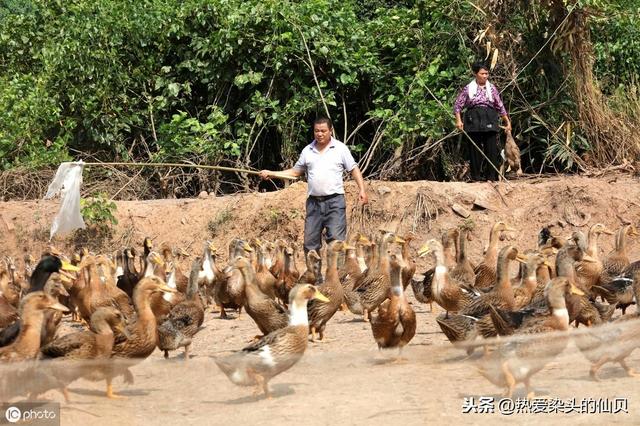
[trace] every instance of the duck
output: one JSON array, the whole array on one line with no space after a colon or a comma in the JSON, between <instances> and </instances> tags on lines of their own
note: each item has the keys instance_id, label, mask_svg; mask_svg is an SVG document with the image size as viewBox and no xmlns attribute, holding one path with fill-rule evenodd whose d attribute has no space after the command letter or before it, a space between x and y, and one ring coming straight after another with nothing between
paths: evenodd
<instances>
[{"instance_id":1,"label":"duck","mask_svg":"<svg viewBox=\"0 0 640 426\"><path fill-rule=\"evenodd\" d=\"M604 268L602 280L603 283L608 282L608 278L618 276L630 263L627 251L627 237L634 237L640 235L633 225L625 225L620 228L616 234L615 247L607 256L603 262L603 268Z\"/></svg>"},{"instance_id":2,"label":"duck","mask_svg":"<svg viewBox=\"0 0 640 426\"><path fill-rule=\"evenodd\" d=\"M148 264L148 258L149 254L153 251L153 240L149 237L145 237L143 241L143 255L139 258L140 266L139 270L141 274L145 274ZM135 255L135 249L132 248L132 250ZM141 275L140 279L141 278L145 275Z\"/></svg>"},{"instance_id":3,"label":"duck","mask_svg":"<svg viewBox=\"0 0 640 426\"><path fill-rule=\"evenodd\" d=\"M74 303L77 307L81 318L86 322L90 321L91 316L97 308L105 306L115 306L128 318L132 317L134 312L130 299L125 292L117 287L113 276L110 272L110 262L102 256L95 256L88 255L83 258L79 266L80 272L80 276L74 287L70 291Z\"/></svg>"},{"instance_id":4,"label":"duck","mask_svg":"<svg viewBox=\"0 0 640 426\"><path fill-rule=\"evenodd\" d=\"M176 293L175 289L168 287L163 280L155 276L150 276L142 279L135 288L133 302L138 316L127 325L126 330L128 337L117 339L113 346L112 357L133 360L143 360L153 353L157 344L157 321L150 304L151 295L155 293ZM113 372L106 377L107 387L106 396L111 399L116 399L121 397L113 392L112 381L116 375L124 374L128 382L133 380L128 368L132 363L125 364L120 362L114 364Z\"/></svg>"},{"instance_id":5,"label":"duck","mask_svg":"<svg viewBox=\"0 0 640 426\"><path fill-rule=\"evenodd\" d=\"M631 264L627 254L626 245L627 236L635 236L639 235L635 227L631 225L622 226L616 235L615 249L607 255L603 263L603 268L598 285L593 287L593 292L594 296L599 296L608 303L622 310L624 315L629 305L635 304L633 291L630 285L630 273L626 270Z\"/></svg>"},{"instance_id":6,"label":"duck","mask_svg":"<svg viewBox=\"0 0 640 426\"><path fill-rule=\"evenodd\" d=\"M402 255L390 254L390 268L391 290L390 298L382 303L378 308L377 315L373 316L370 322L373 336L380 350L384 348L398 348L399 361L402 354L402 350L412 339L415 335L416 331L416 316L404 293L404 285L402 279L402 274L406 265Z\"/></svg>"},{"instance_id":7,"label":"duck","mask_svg":"<svg viewBox=\"0 0 640 426\"><path fill-rule=\"evenodd\" d=\"M406 290L410 283L416 271L417 267L416 263L411 257L409 250L410 242L416 238L415 233L409 232L402 236L403 243L401 243L402 252L402 256L404 264L402 272L402 280L403 290Z\"/></svg>"},{"instance_id":8,"label":"duck","mask_svg":"<svg viewBox=\"0 0 640 426\"><path fill-rule=\"evenodd\" d=\"M15 265L11 257L6 257L4 263L3 267L0 268L0 288L3 292L5 300L14 307L17 307L22 296L23 291L25 291L29 288L20 284L16 278L15 269Z\"/></svg>"},{"instance_id":9,"label":"duck","mask_svg":"<svg viewBox=\"0 0 640 426\"><path fill-rule=\"evenodd\" d=\"M354 286L355 291L358 293L363 309L363 318L365 322L369 322L369 313L376 308L387 299L390 291L390 277L388 251L388 247L391 242L401 244L405 241L393 233L385 232L380 239L378 247L378 265L376 269L369 269L369 272L362 276Z\"/></svg>"},{"instance_id":10,"label":"duck","mask_svg":"<svg viewBox=\"0 0 640 426\"><path fill-rule=\"evenodd\" d=\"M364 273L368 269L367 261L368 251L372 245L372 243L366 235L362 234L358 234L358 239L355 244L349 244L351 245L355 245L356 249L356 259L361 273Z\"/></svg>"},{"instance_id":11,"label":"duck","mask_svg":"<svg viewBox=\"0 0 640 426\"><path fill-rule=\"evenodd\" d=\"M366 269L366 265L363 266L360 259L364 253L364 246L370 244L369 240L363 234L355 234L353 238L350 240L345 249L345 264L340 273L339 279L343 287L344 298L344 302L348 310L355 315L363 315L363 308L358 295L353 288L355 284L362 275Z\"/></svg>"},{"instance_id":12,"label":"duck","mask_svg":"<svg viewBox=\"0 0 640 426\"><path fill-rule=\"evenodd\" d=\"M49 310L67 312L68 308L60 304L57 300L41 291L33 291L24 297L20 304L20 313L21 323L18 335L14 342L5 347L0 348L0 361L7 362L14 362L34 359L38 356L41 345L41 335L45 317L45 313Z\"/></svg>"},{"instance_id":13,"label":"duck","mask_svg":"<svg viewBox=\"0 0 640 426\"><path fill-rule=\"evenodd\" d=\"M499 253L497 263L497 282L491 292L480 294L450 318L443 315L439 316L436 320L442 330L452 343L459 341L458 339L468 340L476 333L470 333L471 327L475 328L479 334L486 338L495 337L497 333L490 316L491 306L511 311L517 307L511 282L509 278L509 262L515 260L522 262L527 261L515 247L510 245L502 248ZM462 328L466 331L460 333L461 324L468 324Z\"/></svg>"},{"instance_id":14,"label":"duck","mask_svg":"<svg viewBox=\"0 0 640 426\"><path fill-rule=\"evenodd\" d=\"M538 235L537 250L547 258L548 265L548 273L551 278L556 278L556 272L555 257L558 251L564 247L570 239L563 238L557 235L553 235L548 227L543 227ZM542 292L548 283L549 279L546 280L539 278L539 284Z\"/></svg>"},{"instance_id":15,"label":"duck","mask_svg":"<svg viewBox=\"0 0 640 426\"><path fill-rule=\"evenodd\" d=\"M185 362L189 357L189 349L193 338L199 330L204 321L204 307L201 300L198 288L199 274L202 268L202 259L198 257L193 261L187 290L185 300L175 305L164 319L164 320L158 327L158 348L163 351L165 359L168 358L170 350L174 350L180 347L184 347L184 354Z\"/></svg>"},{"instance_id":16,"label":"duck","mask_svg":"<svg viewBox=\"0 0 640 426\"><path fill-rule=\"evenodd\" d=\"M636 272L640 271L640 261L633 261L617 276L612 278L610 282L605 284L600 285L598 289L601 296L603 296L608 303L622 310L622 315L626 315L626 310L630 305L638 303L638 299L635 297L634 288L636 282L634 277Z\"/></svg>"},{"instance_id":17,"label":"duck","mask_svg":"<svg viewBox=\"0 0 640 426\"><path fill-rule=\"evenodd\" d=\"M312 300L308 302L309 331L311 335L311 341L315 341L316 333L318 333L320 342L324 339L326 324L333 317L340 307L344 297L344 291L339 279L337 263L338 261L338 254L352 247L340 240L333 240L328 244L327 251L327 266L325 278L322 284L318 286L319 291L329 299L328 301Z\"/></svg>"},{"instance_id":18,"label":"duck","mask_svg":"<svg viewBox=\"0 0 640 426\"><path fill-rule=\"evenodd\" d=\"M589 327L595 324L599 324L603 321L601 313L602 308L594 304L586 294L571 293L567 295L566 302L571 320L575 322L576 327L582 324ZM556 273L557 277L566 277L574 286L576 283L576 273L574 265L576 261L589 262L597 262L591 256L587 255L582 244L568 244L558 251L556 258Z\"/></svg>"},{"instance_id":19,"label":"duck","mask_svg":"<svg viewBox=\"0 0 640 426\"><path fill-rule=\"evenodd\" d=\"M266 255L265 251L267 243L262 242L261 240L256 238L252 240L251 246L256 254L256 263L255 278L261 291L270 298L275 300L276 296L276 288L277 280L270 271L266 261Z\"/></svg>"},{"instance_id":20,"label":"duck","mask_svg":"<svg viewBox=\"0 0 640 426\"><path fill-rule=\"evenodd\" d=\"M9 285L9 281L4 279L0 278L0 330L2 330L9 326L15 322L19 319L19 315L18 310L13 303L9 302L13 297L6 297L5 294L11 292L8 289Z\"/></svg>"},{"instance_id":21,"label":"duck","mask_svg":"<svg viewBox=\"0 0 640 426\"><path fill-rule=\"evenodd\" d=\"M298 283L305 283L312 284L321 283L323 278L321 272L321 256L313 249L308 251L305 257L306 267L305 271L299 279Z\"/></svg>"},{"instance_id":22,"label":"duck","mask_svg":"<svg viewBox=\"0 0 640 426\"><path fill-rule=\"evenodd\" d=\"M576 279L576 285L589 295L593 286L599 284L601 275L603 270L603 262L599 259L598 246L598 239L601 234L611 235L614 233L607 229L605 225L601 223L596 223L590 227L586 239L587 247L585 247L585 253L591 257L594 261L588 262L579 261L575 263ZM571 235L577 244L584 244L583 235L577 232Z\"/></svg>"},{"instance_id":23,"label":"duck","mask_svg":"<svg viewBox=\"0 0 640 426\"><path fill-rule=\"evenodd\" d=\"M41 331L41 345L45 345L55 338L58 328L63 316L62 312L55 310L47 310L44 315L43 323ZM65 287L62 282L64 279L68 286L72 284L69 279L54 272L49 277L44 287L44 293L52 297L63 305L65 305L62 301L68 294ZM21 325L21 321L18 314L15 324L11 326L16 328L15 338L17 337ZM6 343L10 344L12 340Z\"/></svg>"},{"instance_id":24,"label":"duck","mask_svg":"<svg viewBox=\"0 0 640 426\"><path fill-rule=\"evenodd\" d=\"M610 362L618 363L630 377L638 377L638 373L626 363L626 359L638 346L637 327L633 325L640 320L640 310L633 313L622 315L610 324L589 328L574 336L576 344L583 354L591 363L589 374L593 380L599 381L598 373L602 366ZM640 300L640 270L635 270L632 277L632 290L636 300Z\"/></svg>"},{"instance_id":25,"label":"duck","mask_svg":"<svg viewBox=\"0 0 640 426\"><path fill-rule=\"evenodd\" d=\"M121 311L125 316L127 318L131 318L135 312L130 297L122 290L117 287L116 278L116 272L117 268L113 261L104 255L100 255L95 258L100 279L104 286L107 294L112 301L111 304Z\"/></svg>"},{"instance_id":26,"label":"duck","mask_svg":"<svg viewBox=\"0 0 640 426\"><path fill-rule=\"evenodd\" d=\"M220 310L220 319L227 319L225 308L230 308L238 310L238 316L240 316L242 307L245 302L244 288L245 284L242 275L239 270L235 269L228 270L228 275L224 276L216 283L214 291L214 301ZM252 253L253 250L247 242L241 239L235 238L229 244L229 259L233 259L239 256L244 256L248 253Z\"/></svg>"},{"instance_id":27,"label":"duck","mask_svg":"<svg viewBox=\"0 0 640 426\"><path fill-rule=\"evenodd\" d=\"M287 245L283 250L283 265L279 278L279 282L277 285L277 294L281 304L286 305L289 299L289 292L296 284L300 278L300 274L295 263L295 252L293 248Z\"/></svg>"},{"instance_id":28,"label":"duck","mask_svg":"<svg viewBox=\"0 0 640 426\"><path fill-rule=\"evenodd\" d=\"M100 307L92 315L90 321L90 329L72 333L57 338L40 349L43 359L83 361L72 364L63 363L47 369L55 378L58 386L68 403L70 398L66 387L77 379L82 378L93 381L105 380L109 373L111 366L107 361L111 358L113 346L115 341L115 335L122 335L127 336L126 327L126 319L120 311L113 307Z\"/></svg>"},{"instance_id":29,"label":"duck","mask_svg":"<svg viewBox=\"0 0 640 426\"><path fill-rule=\"evenodd\" d=\"M46 313L41 336L41 345L45 345L54 340L63 316L63 312L58 310L54 310ZM52 297L64 306L67 306L62 301L62 299L68 298L69 295L63 282L64 279L67 285L71 286L71 282L66 279L66 277L62 277L57 273L53 273L45 285L44 292L48 295ZM66 311L70 311L69 306Z\"/></svg>"},{"instance_id":30,"label":"duck","mask_svg":"<svg viewBox=\"0 0 640 426\"><path fill-rule=\"evenodd\" d=\"M127 247L121 254L122 270L121 274L117 276L117 287L126 293L129 298L133 298L133 292L135 287L141 278L141 274L136 270L135 263L135 251Z\"/></svg>"},{"instance_id":31,"label":"duck","mask_svg":"<svg viewBox=\"0 0 640 426\"><path fill-rule=\"evenodd\" d=\"M474 267L468 257L467 246L468 230L464 228L460 229L456 239L456 264L451 270L450 276L457 280L462 284L468 287L473 287L475 283L475 276Z\"/></svg>"},{"instance_id":32,"label":"duck","mask_svg":"<svg viewBox=\"0 0 640 426\"><path fill-rule=\"evenodd\" d=\"M72 272L78 272L80 269L57 256L49 255L45 255L40 259L30 276L29 283L30 283L28 292L42 291L49 278L52 273L57 273L71 280L75 280L76 276L69 274Z\"/></svg>"},{"instance_id":33,"label":"duck","mask_svg":"<svg viewBox=\"0 0 640 426\"><path fill-rule=\"evenodd\" d=\"M504 176L509 172L514 173L514 171L517 176L521 176L523 173L521 166L520 154L520 150L514 139L512 135L511 130L507 130L506 133L505 145L502 151L504 161L500 168L500 174Z\"/></svg>"},{"instance_id":34,"label":"duck","mask_svg":"<svg viewBox=\"0 0 640 426\"><path fill-rule=\"evenodd\" d=\"M0 291L0 331L8 327L19 319L19 314L17 309L12 305L8 302L4 296L2 288Z\"/></svg>"},{"instance_id":35,"label":"duck","mask_svg":"<svg viewBox=\"0 0 640 426\"><path fill-rule=\"evenodd\" d=\"M36 260L32 254L28 253L23 256L23 264L24 266L23 271L23 275L24 279L28 282L30 281L30 278L34 270L35 269L34 264L36 264Z\"/></svg>"},{"instance_id":36,"label":"duck","mask_svg":"<svg viewBox=\"0 0 640 426\"><path fill-rule=\"evenodd\" d=\"M309 324L307 310L307 302L312 299L328 302L327 298L314 286L310 284L299 284L291 290L289 304L289 322L287 327L275 331L265 336L256 342L246 347L242 351L223 358L216 358L215 361L219 368L234 384L242 386L256 386L256 395L262 390L265 397L271 398L269 383L271 379L294 366L303 356L308 344Z\"/></svg>"},{"instance_id":37,"label":"duck","mask_svg":"<svg viewBox=\"0 0 640 426\"><path fill-rule=\"evenodd\" d=\"M284 253L286 248L289 247L288 243L283 239L276 239L275 244L274 250L275 250L273 262L269 269L273 276L280 280L281 280L281 275L284 270ZM288 299L284 302L288 301Z\"/></svg>"},{"instance_id":38,"label":"duck","mask_svg":"<svg viewBox=\"0 0 640 426\"><path fill-rule=\"evenodd\" d=\"M162 257L165 265L171 264L173 271L175 283L177 289L181 294L185 294L188 286L188 282L189 278L183 273L178 264L176 255L178 251L173 249L170 244L166 242L161 242L159 249L160 254Z\"/></svg>"},{"instance_id":39,"label":"duck","mask_svg":"<svg viewBox=\"0 0 640 426\"><path fill-rule=\"evenodd\" d=\"M518 335L546 335L542 337L532 337L524 339L510 339L504 343L498 341L496 349L483 358L479 367L480 374L497 386L505 388L504 397L512 398L517 383L524 383L528 398L533 398L536 394L531 390L530 381L532 376L541 370L560 353L565 349L569 339L568 334L561 334L547 337L546 333L557 332L566 332L569 328L569 317L565 300L566 293L581 295L585 294L565 277L558 277L551 280L545 288L545 295L550 311L549 315L533 318L518 330Z\"/></svg>"},{"instance_id":40,"label":"duck","mask_svg":"<svg viewBox=\"0 0 640 426\"><path fill-rule=\"evenodd\" d=\"M216 246L214 245L212 241L205 241L202 256L202 267L198 277L198 283L199 287L203 292L205 296L204 298L207 305L210 303L209 297L213 294L215 283L222 278L222 273L216 264L217 250Z\"/></svg>"},{"instance_id":41,"label":"duck","mask_svg":"<svg viewBox=\"0 0 640 426\"><path fill-rule=\"evenodd\" d=\"M462 287L460 282L452 278L449 273L449 269L446 265L444 251L442 243L434 239L430 239L419 249L418 256L423 257L430 253L434 254L436 264L431 282L431 294L435 302L448 312L457 312L472 302L478 295Z\"/></svg>"},{"instance_id":42,"label":"duck","mask_svg":"<svg viewBox=\"0 0 640 426\"><path fill-rule=\"evenodd\" d=\"M549 266L546 258L536 251L531 251L525 254L525 261L521 264L523 267L522 281L520 286L513 288L514 297L516 309L521 308L529 304L532 300L538 287L538 271L541 265L544 266Z\"/></svg>"},{"instance_id":43,"label":"duck","mask_svg":"<svg viewBox=\"0 0 640 426\"><path fill-rule=\"evenodd\" d=\"M261 291L258 285L253 267L249 259L243 256L237 256L229 265L230 268L235 268L241 273L245 283L245 311L254 321L263 335L263 336L282 328L286 327L288 323L288 312L286 308L275 300L270 298Z\"/></svg>"},{"instance_id":44,"label":"duck","mask_svg":"<svg viewBox=\"0 0 640 426\"><path fill-rule=\"evenodd\" d=\"M441 239L443 247L444 259L445 266L451 270L456 267L457 261L457 255L458 257L457 248L459 243L458 239L459 239L460 232L458 228L452 228L445 230L442 234Z\"/></svg>"},{"instance_id":45,"label":"duck","mask_svg":"<svg viewBox=\"0 0 640 426\"><path fill-rule=\"evenodd\" d=\"M606 313L605 307L597 305L590 301L586 295L579 295L575 293L567 294L566 303L571 321L575 321L576 325L581 324L588 326L602 322L602 315L600 312ZM555 262L556 277L564 277L575 286L575 272L574 263L577 261L589 262L594 261L579 245L571 244L567 244L557 251ZM531 302L525 308L537 313L547 311L547 306L545 302L544 290L546 287L538 286Z\"/></svg>"},{"instance_id":46,"label":"duck","mask_svg":"<svg viewBox=\"0 0 640 426\"><path fill-rule=\"evenodd\" d=\"M505 222L499 221L492 226L490 233L489 242L484 259L481 263L477 265L474 271L475 277L474 287L478 289L487 289L493 286L496 281L496 266L498 251L498 241L502 232L516 232L517 230L509 226Z\"/></svg>"},{"instance_id":47,"label":"duck","mask_svg":"<svg viewBox=\"0 0 640 426\"><path fill-rule=\"evenodd\" d=\"M522 277L522 281L519 286L513 288L513 296L514 304L505 306L498 303L489 303L490 311L478 320L476 324L479 333L485 338L495 337L500 335L505 326L496 326L496 322L500 320L500 316L491 315L498 311L507 315L515 311L518 312L531 302L535 294L537 287L537 279L536 272L538 265L545 262L544 258L534 251L532 251L517 259L521 263ZM505 279L500 277L500 273L498 273L498 280ZM500 272L500 266L497 271ZM524 312L529 313L529 311Z\"/></svg>"},{"instance_id":48,"label":"duck","mask_svg":"<svg viewBox=\"0 0 640 426\"><path fill-rule=\"evenodd\" d=\"M151 295L150 303L151 308L159 322L162 322L173 308L184 301L185 297L184 293L180 292L177 287L177 279L176 268L173 261L171 261L166 265L165 270L168 271L165 282L168 287L177 291L170 293L165 293L157 292Z\"/></svg>"},{"instance_id":49,"label":"duck","mask_svg":"<svg viewBox=\"0 0 640 426\"><path fill-rule=\"evenodd\" d=\"M433 302L432 283L436 268L435 266L421 274L415 275L412 279L411 283L415 298L422 303L428 303L430 306L430 312L433 312ZM442 264L449 269L457 267L456 259L457 255L456 249L457 245L456 241L459 236L459 231L455 228L444 231L442 235L442 245L443 259ZM469 288L456 278L453 282L457 282L466 289ZM451 273L449 276L452 277Z\"/></svg>"},{"instance_id":50,"label":"duck","mask_svg":"<svg viewBox=\"0 0 640 426\"><path fill-rule=\"evenodd\" d=\"M435 271L433 268L422 274L414 274L414 277L412 277L411 284L415 299L420 303L429 304L430 308L429 312L433 312L433 303L434 301L432 292L432 288L431 284Z\"/></svg>"},{"instance_id":51,"label":"duck","mask_svg":"<svg viewBox=\"0 0 640 426\"><path fill-rule=\"evenodd\" d=\"M29 277L29 288L27 293L38 291L43 291L46 284L52 274L56 273L68 280L74 280L75 276L70 273L80 271L77 267L71 264L57 256L49 255L44 255L40 260ZM18 320L12 324L0 330L0 347L7 346L17 338L21 327L20 321Z\"/></svg>"},{"instance_id":52,"label":"duck","mask_svg":"<svg viewBox=\"0 0 640 426\"><path fill-rule=\"evenodd\" d=\"M167 275L166 266L165 262L160 254L154 251L150 251L149 253L145 255L144 260L143 267L140 271L140 279L146 277L155 276L161 279L161 280L165 280ZM145 254L147 250L145 247Z\"/></svg>"}]
</instances>

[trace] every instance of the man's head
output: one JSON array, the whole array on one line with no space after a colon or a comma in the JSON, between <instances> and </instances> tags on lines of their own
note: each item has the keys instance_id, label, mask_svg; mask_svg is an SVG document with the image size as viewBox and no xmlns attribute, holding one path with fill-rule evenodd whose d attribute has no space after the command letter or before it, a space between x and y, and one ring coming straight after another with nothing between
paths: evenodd
<instances>
[{"instance_id":1,"label":"man's head","mask_svg":"<svg viewBox=\"0 0 640 426\"><path fill-rule=\"evenodd\" d=\"M315 120L313 128L314 132L314 137L317 143L322 145L330 142L332 134L333 126L331 121L329 118L321 117Z\"/></svg>"}]
</instances>

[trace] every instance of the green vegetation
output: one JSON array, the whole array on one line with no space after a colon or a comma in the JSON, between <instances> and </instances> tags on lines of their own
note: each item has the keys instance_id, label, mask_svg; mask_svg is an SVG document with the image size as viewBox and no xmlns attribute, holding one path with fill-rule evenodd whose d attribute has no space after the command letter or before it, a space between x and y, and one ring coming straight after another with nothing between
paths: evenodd
<instances>
[{"instance_id":1,"label":"green vegetation","mask_svg":"<svg viewBox=\"0 0 640 426\"><path fill-rule=\"evenodd\" d=\"M81 209L81 213L86 224L102 235L108 233L112 226L118 224L118 219L114 216L117 210L117 206L114 202L107 199L105 194L100 193L91 198L80 200Z\"/></svg>"},{"instance_id":2,"label":"green vegetation","mask_svg":"<svg viewBox=\"0 0 640 426\"><path fill-rule=\"evenodd\" d=\"M319 114L329 114L336 123L336 136L349 144L367 175L399 179L423 178L456 179L465 143L452 135L451 104L459 89L471 78L469 63L499 52L492 79L503 92L523 154L523 165L533 171L582 167L589 162L583 154L593 151L592 164L604 162L607 139L596 121L579 110L587 103L575 93L586 93L578 84L585 72L571 52L590 50L595 61L585 64L596 80L590 83L608 97L601 106L626 119L631 130L636 124L640 103L637 91L640 57L640 5L638 0L607 2L600 0L553 0L549 2L330 0L280 1L272 0L52 0L0 0L0 147L0 169L48 167L73 157L96 157L105 161L186 161L260 168L289 167L310 138L310 121ZM187 188L196 195L208 179L199 179ZM635 152L615 146L616 158ZM237 183L240 178L232 175L224 179ZM156 171L144 171L150 180ZM475 4L487 11L480 14Z\"/></svg>"}]
</instances>

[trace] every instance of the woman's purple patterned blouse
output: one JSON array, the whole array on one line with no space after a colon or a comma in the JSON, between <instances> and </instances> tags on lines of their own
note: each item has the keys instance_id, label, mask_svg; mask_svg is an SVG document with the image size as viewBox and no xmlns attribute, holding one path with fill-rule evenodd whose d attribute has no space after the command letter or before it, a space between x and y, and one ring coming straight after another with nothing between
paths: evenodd
<instances>
[{"instance_id":1,"label":"woman's purple patterned blouse","mask_svg":"<svg viewBox=\"0 0 640 426\"><path fill-rule=\"evenodd\" d=\"M495 86L491 85L493 100L492 102L487 98L486 87L478 87L477 93L473 99L469 99L469 94L468 85L462 89L457 98L454 105L454 114L459 113L466 108L481 106L495 109L502 116L507 115L507 113L499 93Z\"/></svg>"}]
</instances>

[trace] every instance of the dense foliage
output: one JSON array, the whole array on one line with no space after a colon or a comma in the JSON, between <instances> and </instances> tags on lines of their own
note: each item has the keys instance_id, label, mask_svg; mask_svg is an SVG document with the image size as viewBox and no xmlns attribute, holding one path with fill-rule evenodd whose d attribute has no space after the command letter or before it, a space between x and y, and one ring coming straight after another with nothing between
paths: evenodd
<instances>
[{"instance_id":1,"label":"dense foliage","mask_svg":"<svg viewBox=\"0 0 640 426\"><path fill-rule=\"evenodd\" d=\"M546 48L538 52L554 29L550 15L542 5L523 7L516 1L507 21L488 4L484 16L471 1L308 0L304 1L246 0L0 0L0 158L4 170L16 166L43 167L71 158L96 157L104 160L185 161L259 168L289 167L311 135L309 122L318 115L330 114L336 125L336 136L348 142L370 176L454 178L464 142L452 134L451 104L459 88L471 78L469 63L486 55L486 41L491 39L500 52L494 77L509 108L529 166L569 166L572 158L552 155L558 126L571 119L574 106L562 55ZM606 94L637 84L640 43L638 33L638 5L628 0L629 10L619 11L620 19L593 20L597 73ZM580 135L579 122L571 136L572 151L588 150L590 144ZM483 40L476 37L490 22L494 27ZM401 156L409 161L394 163Z\"/></svg>"}]
</instances>

